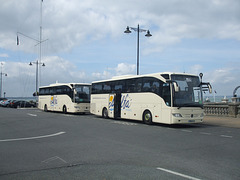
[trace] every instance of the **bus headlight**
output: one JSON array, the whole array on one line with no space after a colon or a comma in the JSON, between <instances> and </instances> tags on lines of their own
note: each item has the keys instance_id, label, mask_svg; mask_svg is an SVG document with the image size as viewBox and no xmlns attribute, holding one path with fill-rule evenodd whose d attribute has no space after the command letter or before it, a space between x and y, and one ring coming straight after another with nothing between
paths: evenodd
<instances>
[{"instance_id":1,"label":"bus headlight","mask_svg":"<svg viewBox=\"0 0 240 180\"><path fill-rule=\"evenodd\" d=\"M78 106L74 106L74 108L79 109L81 108Z\"/></svg>"},{"instance_id":2,"label":"bus headlight","mask_svg":"<svg viewBox=\"0 0 240 180\"><path fill-rule=\"evenodd\" d=\"M179 113L173 113L172 115L175 117L181 117L183 116Z\"/></svg>"},{"instance_id":3,"label":"bus headlight","mask_svg":"<svg viewBox=\"0 0 240 180\"><path fill-rule=\"evenodd\" d=\"M204 117L204 113L201 113L200 117Z\"/></svg>"}]
</instances>

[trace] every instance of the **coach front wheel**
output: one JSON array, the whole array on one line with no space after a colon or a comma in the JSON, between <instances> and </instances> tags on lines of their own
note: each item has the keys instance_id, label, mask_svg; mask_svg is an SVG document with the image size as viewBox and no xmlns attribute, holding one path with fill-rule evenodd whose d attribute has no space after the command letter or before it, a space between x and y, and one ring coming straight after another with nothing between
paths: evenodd
<instances>
[{"instance_id":1,"label":"coach front wheel","mask_svg":"<svg viewBox=\"0 0 240 180\"><path fill-rule=\"evenodd\" d=\"M108 112L107 108L104 108L102 112L102 117L104 118L108 118Z\"/></svg>"},{"instance_id":2,"label":"coach front wheel","mask_svg":"<svg viewBox=\"0 0 240 180\"><path fill-rule=\"evenodd\" d=\"M152 123L152 115L150 111L149 110L145 110L143 114L143 122L146 124L151 125Z\"/></svg>"},{"instance_id":3,"label":"coach front wheel","mask_svg":"<svg viewBox=\"0 0 240 180\"><path fill-rule=\"evenodd\" d=\"M47 105L45 103L44 110L46 113L48 110Z\"/></svg>"}]
</instances>

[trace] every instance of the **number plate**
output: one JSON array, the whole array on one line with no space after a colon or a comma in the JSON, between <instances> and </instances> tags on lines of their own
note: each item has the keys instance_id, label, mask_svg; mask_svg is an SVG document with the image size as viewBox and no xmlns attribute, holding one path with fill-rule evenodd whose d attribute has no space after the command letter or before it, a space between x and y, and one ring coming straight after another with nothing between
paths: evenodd
<instances>
[{"instance_id":1,"label":"number plate","mask_svg":"<svg viewBox=\"0 0 240 180\"><path fill-rule=\"evenodd\" d=\"M194 120L190 120L187 122L191 122L192 123L196 121Z\"/></svg>"}]
</instances>

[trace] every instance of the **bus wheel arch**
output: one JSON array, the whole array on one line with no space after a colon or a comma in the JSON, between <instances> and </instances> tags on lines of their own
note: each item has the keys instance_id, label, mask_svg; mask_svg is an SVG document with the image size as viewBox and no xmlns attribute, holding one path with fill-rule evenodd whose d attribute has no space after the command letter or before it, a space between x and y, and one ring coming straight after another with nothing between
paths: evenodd
<instances>
[{"instance_id":1,"label":"bus wheel arch","mask_svg":"<svg viewBox=\"0 0 240 180\"><path fill-rule=\"evenodd\" d=\"M67 114L65 113L67 113L67 108L65 104L63 107L63 113Z\"/></svg>"},{"instance_id":2,"label":"bus wheel arch","mask_svg":"<svg viewBox=\"0 0 240 180\"><path fill-rule=\"evenodd\" d=\"M108 111L106 107L104 107L102 111L102 117L107 119L108 117Z\"/></svg>"},{"instance_id":3,"label":"bus wheel arch","mask_svg":"<svg viewBox=\"0 0 240 180\"><path fill-rule=\"evenodd\" d=\"M47 104L45 104L44 107L44 111L47 112L48 111Z\"/></svg>"},{"instance_id":4,"label":"bus wheel arch","mask_svg":"<svg viewBox=\"0 0 240 180\"><path fill-rule=\"evenodd\" d=\"M152 124L152 112L151 114L150 109L149 111L148 109L144 111L143 114L142 118L144 123L150 125Z\"/></svg>"}]
</instances>

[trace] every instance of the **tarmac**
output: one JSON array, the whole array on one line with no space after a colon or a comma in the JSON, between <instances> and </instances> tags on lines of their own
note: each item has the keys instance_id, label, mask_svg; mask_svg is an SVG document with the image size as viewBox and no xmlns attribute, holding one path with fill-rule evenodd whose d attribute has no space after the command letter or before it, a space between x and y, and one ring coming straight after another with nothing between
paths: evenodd
<instances>
[{"instance_id":1,"label":"tarmac","mask_svg":"<svg viewBox=\"0 0 240 180\"><path fill-rule=\"evenodd\" d=\"M215 125L227 127L236 128L240 128L240 118L229 117L213 116L205 116L203 120L203 123L209 125Z\"/></svg>"}]
</instances>

